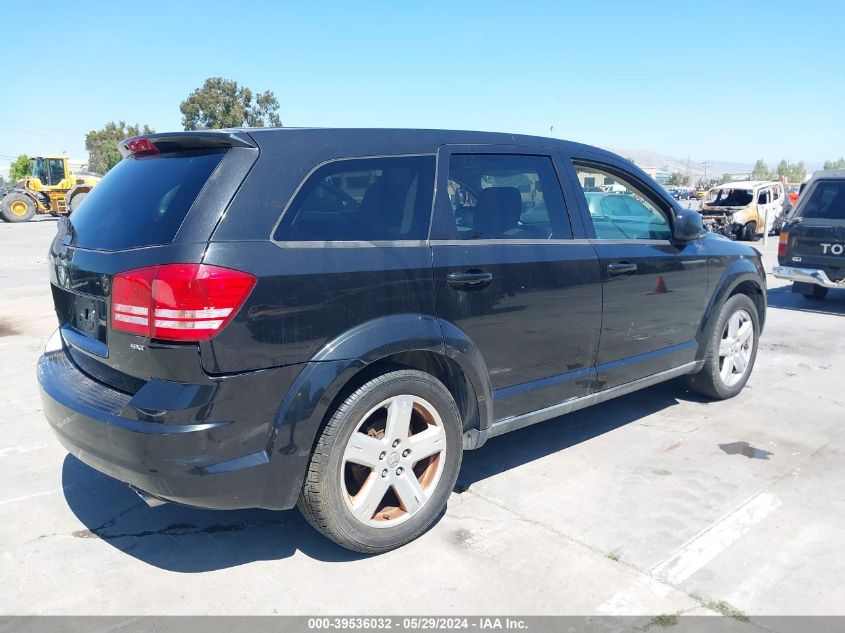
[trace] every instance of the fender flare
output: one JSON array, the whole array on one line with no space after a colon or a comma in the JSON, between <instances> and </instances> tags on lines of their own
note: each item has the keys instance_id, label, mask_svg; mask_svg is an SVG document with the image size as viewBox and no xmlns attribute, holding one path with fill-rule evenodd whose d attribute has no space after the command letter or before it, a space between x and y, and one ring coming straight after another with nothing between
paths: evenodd
<instances>
[{"instance_id":1,"label":"fender flare","mask_svg":"<svg viewBox=\"0 0 845 633\"><path fill-rule=\"evenodd\" d=\"M279 500L294 498L299 494L317 435L326 414L335 399L354 377L372 363L402 352L424 351L442 355L457 364L474 391L478 404L478 428L465 431L465 446L475 448L480 431L487 429L492 423L492 393L485 363L478 349L462 330L433 316L417 314L384 316L359 325L325 344L309 362L303 363L301 370L287 392L276 414L268 440L267 451L271 458L271 474L264 495L266 507L279 507Z\"/></svg>"},{"instance_id":2,"label":"fender flare","mask_svg":"<svg viewBox=\"0 0 845 633\"><path fill-rule=\"evenodd\" d=\"M710 296L708 304L704 312L696 337L698 344L697 360L702 360L706 351L706 340L711 327L718 317L721 306L739 285L746 282L752 283L760 292L764 308L760 316L761 330L765 321L766 289L765 277L761 278L761 273L750 259L736 259L722 274Z\"/></svg>"},{"instance_id":3,"label":"fender flare","mask_svg":"<svg viewBox=\"0 0 845 633\"><path fill-rule=\"evenodd\" d=\"M314 356L313 361L355 359L361 361L364 366L401 352L426 351L444 355L458 365L475 393L479 410L479 427L486 430L492 423L492 391L486 365L479 350L464 331L453 324L430 315L408 314L384 317L372 320L355 327L328 343Z\"/></svg>"}]
</instances>

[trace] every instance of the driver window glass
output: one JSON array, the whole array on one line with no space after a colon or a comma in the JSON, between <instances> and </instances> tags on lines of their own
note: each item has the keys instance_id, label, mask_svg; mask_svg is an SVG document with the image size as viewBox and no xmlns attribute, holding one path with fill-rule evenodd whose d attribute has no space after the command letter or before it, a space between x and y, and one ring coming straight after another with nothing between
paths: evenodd
<instances>
[{"instance_id":1,"label":"driver window glass","mask_svg":"<svg viewBox=\"0 0 845 633\"><path fill-rule=\"evenodd\" d=\"M657 203L626 179L595 165L574 163L574 167L595 229L597 240L625 240L632 239L655 240L671 240L671 226L666 214Z\"/></svg>"},{"instance_id":2,"label":"driver window glass","mask_svg":"<svg viewBox=\"0 0 845 633\"><path fill-rule=\"evenodd\" d=\"M49 185L54 186L60 183L64 176L63 161L60 159L48 159L47 161L49 168Z\"/></svg>"},{"instance_id":3,"label":"driver window glass","mask_svg":"<svg viewBox=\"0 0 845 633\"><path fill-rule=\"evenodd\" d=\"M769 200L768 193L768 191L762 191L759 193L758 200L758 204L768 204Z\"/></svg>"}]
</instances>

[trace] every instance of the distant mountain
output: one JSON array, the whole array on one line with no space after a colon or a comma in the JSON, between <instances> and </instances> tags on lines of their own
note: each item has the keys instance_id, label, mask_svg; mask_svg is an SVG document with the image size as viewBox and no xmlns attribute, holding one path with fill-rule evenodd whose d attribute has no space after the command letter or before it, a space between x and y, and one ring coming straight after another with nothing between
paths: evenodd
<instances>
[{"instance_id":1,"label":"distant mountain","mask_svg":"<svg viewBox=\"0 0 845 633\"><path fill-rule=\"evenodd\" d=\"M627 158L633 159L636 164L642 168L653 168L670 173L677 171L686 174L687 166L687 160L662 154L650 150L604 147L608 150ZM718 178L725 174L750 174L753 168L753 164L718 160L708 160L706 171L708 178ZM703 176L705 172L703 161L696 159L689 159L689 173L694 177ZM805 166L809 175L816 171L822 169L822 163L805 161ZM777 163L769 163L770 169L775 169Z\"/></svg>"},{"instance_id":2,"label":"distant mountain","mask_svg":"<svg viewBox=\"0 0 845 633\"><path fill-rule=\"evenodd\" d=\"M671 173L677 171L683 173L687 172L687 160L658 153L650 150L634 149L625 149L606 147L606 149L627 158L631 158L639 167L648 167ZM727 161L708 160L706 171L708 177L718 177L726 173L738 174L743 173L750 173L753 168L753 164ZM689 171L692 176L703 176L705 172L703 162L696 159L689 159Z\"/></svg>"}]
</instances>

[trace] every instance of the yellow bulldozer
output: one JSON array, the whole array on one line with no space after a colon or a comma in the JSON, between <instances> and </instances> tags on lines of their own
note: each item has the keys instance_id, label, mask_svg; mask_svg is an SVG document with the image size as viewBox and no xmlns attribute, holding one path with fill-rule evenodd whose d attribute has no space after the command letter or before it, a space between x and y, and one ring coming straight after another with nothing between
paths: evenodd
<instances>
[{"instance_id":1,"label":"yellow bulldozer","mask_svg":"<svg viewBox=\"0 0 845 633\"><path fill-rule=\"evenodd\" d=\"M67 156L41 156L30 159L27 177L19 181L0 198L0 218L8 222L26 222L36 214L67 215L77 208L93 187L100 182L101 178L93 175L76 175L70 171Z\"/></svg>"}]
</instances>

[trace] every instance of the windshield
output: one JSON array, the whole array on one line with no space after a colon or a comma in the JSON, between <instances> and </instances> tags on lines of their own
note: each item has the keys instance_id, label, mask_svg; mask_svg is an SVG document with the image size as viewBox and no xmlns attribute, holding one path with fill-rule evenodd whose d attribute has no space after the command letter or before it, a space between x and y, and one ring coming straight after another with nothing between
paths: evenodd
<instances>
[{"instance_id":1,"label":"windshield","mask_svg":"<svg viewBox=\"0 0 845 633\"><path fill-rule=\"evenodd\" d=\"M48 185L48 177L46 171L46 165L43 159L37 158L38 159L33 159L32 164L31 176L40 179L43 185Z\"/></svg>"},{"instance_id":2,"label":"windshield","mask_svg":"<svg viewBox=\"0 0 845 633\"><path fill-rule=\"evenodd\" d=\"M845 220L845 180L821 180L815 186L810 197L801 209L800 216L806 218L819 218L841 220Z\"/></svg>"},{"instance_id":3,"label":"windshield","mask_svg":"<svg viewBox=\"0 0 845 633\"><path fill-rule=\"evenodd\" d=\"M75 244L82 248L113 250L165 244L172 242L188 211L204 185L224 155L224 151L169 154L124 159L116 165L90 193L83 204L68 218L75 232Z\"/></svg>"},{"instance_id":4,"label":"windshield","mask_svg":"<svg viewBox=\"0 0 845 633\"><path fill-rule=\"evenodd\" d=\"M707 203L712 206L748 206L753 200L753 190L749 189L731 189L721 189L711 193L711 198Z\"/></svg>"}]
</instances>

